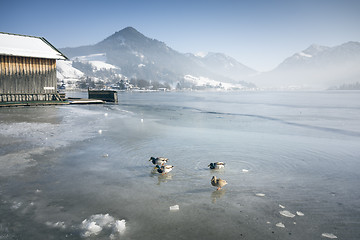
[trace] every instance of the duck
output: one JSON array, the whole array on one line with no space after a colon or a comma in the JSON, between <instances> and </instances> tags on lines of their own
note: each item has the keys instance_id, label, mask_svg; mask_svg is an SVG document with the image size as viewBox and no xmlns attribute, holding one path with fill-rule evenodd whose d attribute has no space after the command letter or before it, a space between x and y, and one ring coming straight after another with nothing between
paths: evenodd
<instances>
[{"instance_id":1,"label":"duck","mask_svg":"<svg viewBox=\"0 0 360 240\"><path fill-rule=\"evenodd\" d=\"M221 169L225 167L225 163L223 162L213 162L215 163L211 163L207 166L211 168L209 169Z\"/></svg>"},{"instance_id":2,"label":"duck","mask_svg":"<svg viewBox=\"0 0 360 240\"><path fill-rule=\"evenodd\" d=\"M168 172L172 171L172 170L174 166L170 165L161 165L163 166L156 165L157 171L163 175L168 173Z\"/></svg>"},{"instance_id":3,"label":"duck","mask_svg":"<svg viewBox=\"0 0 360 240\"><path fill-rule=\"evenodd\" d=\"M154 158L156 157L152 157L148 160L150 161L155 165L163 165L170 159L162 157L158 157Z\"/></svg>"},{"instance_id":4,"label":"duck","mask_svg":"<svg viewBox=\"0 0 360 240\"><path fill-rule=\"evenodd\" d=\"M227 184L228 184L227 181L220 178L218 178L215 176L213 176L211 180L212 187L213 186L217 187L217 190L221 189L221 188Z\"/></svg>"}]
</instances>

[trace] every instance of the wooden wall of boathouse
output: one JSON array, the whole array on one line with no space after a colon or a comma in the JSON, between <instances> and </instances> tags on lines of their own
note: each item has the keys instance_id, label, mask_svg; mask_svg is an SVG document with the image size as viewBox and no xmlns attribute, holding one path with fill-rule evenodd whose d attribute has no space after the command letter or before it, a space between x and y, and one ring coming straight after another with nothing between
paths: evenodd
<instances>
[{"instance_id":1,"label":"wooden wall of boathouse","mask_svg":"<svg viewBox=\"0 0 360 240\"><path fill-rule=\"evenodd\" d=\"M56 66L56 60L43 58L24 57L0 55L0 102L29 101L46 101L55 100L57 91Z\"/></svg>"}]
</instances>

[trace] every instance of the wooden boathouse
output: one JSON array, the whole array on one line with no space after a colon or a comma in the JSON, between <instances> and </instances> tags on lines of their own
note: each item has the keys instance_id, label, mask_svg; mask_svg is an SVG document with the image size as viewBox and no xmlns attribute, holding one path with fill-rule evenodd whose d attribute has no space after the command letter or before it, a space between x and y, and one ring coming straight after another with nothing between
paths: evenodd
<instances>
[{"instance_id":1,"label":"wooden boathouse","mask_svg":"<svg viewBox=\"0 0 360 240\"><path fill-rule=\"evenodd\" d=\"M58 50L43 37L39 37L13 34L0 32L0 105L6 103L14 103L56 101L61 101L57 91L56 64L56 60L67 60L67 57Z\"/></svg>"}]
</instances>

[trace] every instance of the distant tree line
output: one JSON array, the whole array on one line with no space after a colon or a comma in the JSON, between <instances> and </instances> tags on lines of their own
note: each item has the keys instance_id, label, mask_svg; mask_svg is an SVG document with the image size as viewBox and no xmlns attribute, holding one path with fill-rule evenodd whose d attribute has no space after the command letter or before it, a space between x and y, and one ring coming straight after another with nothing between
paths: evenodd
<instances>
[{"instance_id":1,"label":"distant tree line","mask_svg":"<svg viewBox=\"0 0 360 240\"><path fill-rule=\"evenodd\" d=\"M360 83L358 82L350 84L344 84L340 86L336 87L333 87L329 89L331 90L360 90Z\"/></svg>"},{"instance_id":2,"label":"distant tree line","mask_svg":"<svg viewBox=\"0 0 360 240\"><path fill-rule=\"evenodd\" d=\"M164 89L171 90L171 86L166 82L165 83L161 83L157 81L148 81L143 79L139 79L133 78L130 80L130 84L141 89L143 89L158 90L162 88Z\"/></svg>"},{"instance_id":3,"label":"distant tree line","mask_svg":"<svg viewBox=\"0 0 360 240\"><path fill-rule=\"evenodd\" d=\"M94 89L102 89L106 86L105 85L104 81L101 80L95 81L91 78L89 77L83 77L78 81L76 83L76 87L80 89L89 89L87 88Z\"/></svg>"}]
</instances>

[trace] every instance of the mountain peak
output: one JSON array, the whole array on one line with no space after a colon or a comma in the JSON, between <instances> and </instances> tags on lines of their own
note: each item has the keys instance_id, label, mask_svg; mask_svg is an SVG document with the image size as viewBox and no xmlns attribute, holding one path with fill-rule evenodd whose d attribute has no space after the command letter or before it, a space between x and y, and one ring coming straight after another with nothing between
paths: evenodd
<instances>
[{"instance_id":1,"label":"mountain peak","mask_svg":"<svg viewBox=\"0 0 360 240\"><path fill-rule=\"evenodd\" d=\"M128 47L132 47L138 45L143 45L151 41L152 40L148 38L134 28L132 27L127 27L115 33L108 37L98 44L99 45L106 45L112 47L110 48L114 48L114 46L119 47L123 47L127 46Z\"/></svg>"},{"instance_id":2,"label":"mountain peak","mask_svg":"<svg viewBox=\"0 0 360 240\"><path fill-rule=\"evenodd\" d=\"M316 55L316 54L325 50L327 50L331 47L322 46L317 44L313 44L308 47L308 48L303 51L302 52L309 55Z\"/></svg>"},{"instance_id":3,"label":"mountain peak","mask_svg":"<svg viewBox=\"0 0 360 240\"><path fill-rule=\"evenodd\" d=\"M146 38L145 36L134 28L129 26L117 32L116 32L111 36L109 38L121 36L121 37L130 39L139 38Z\"/></svg>"},{"instance_id":4,"label":"mountain peak","mask_svg":"<svg viewBox=\"0 0 360 240\"><path fill-rule=\"evenodd\" d=\"M142 35L141 33L134 28L130 26L128 27L127 27L117 32L117 33L126 34L138 34Z\"/></svg>"}]
</instances>

